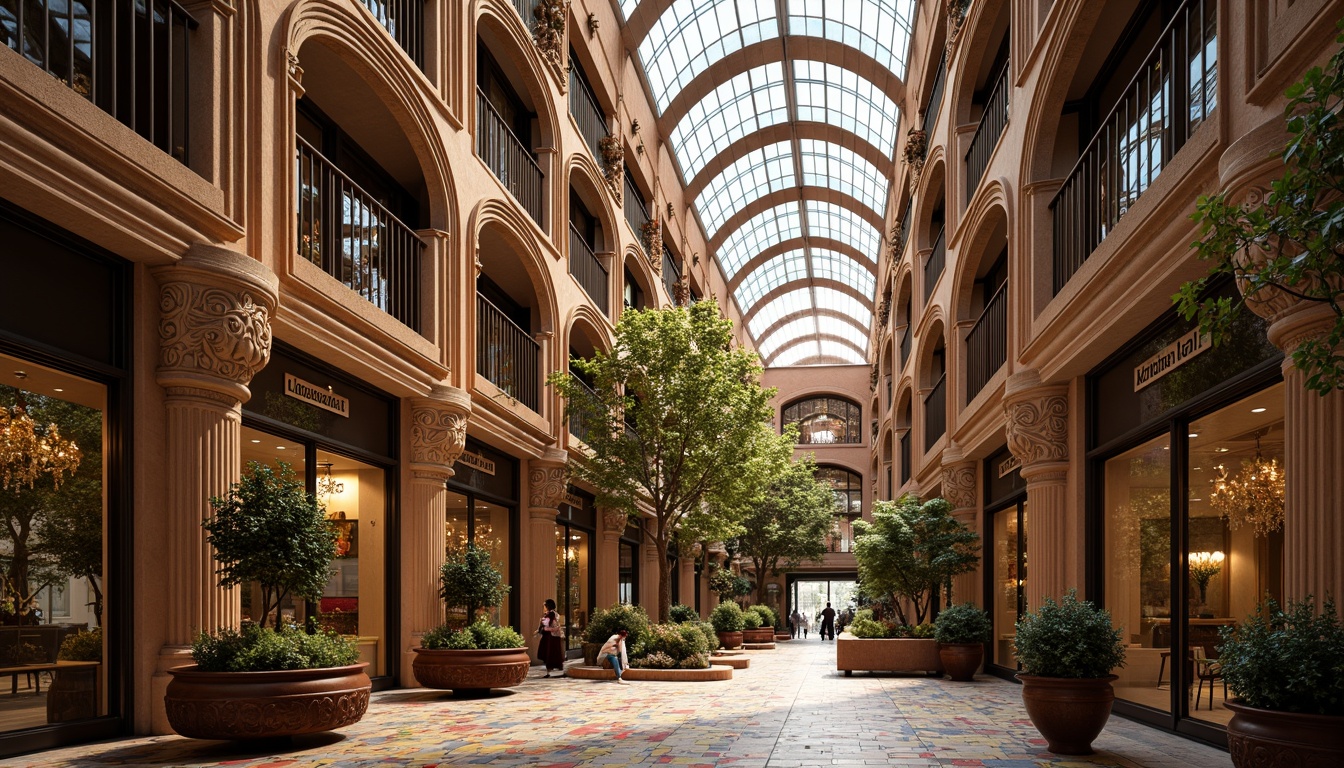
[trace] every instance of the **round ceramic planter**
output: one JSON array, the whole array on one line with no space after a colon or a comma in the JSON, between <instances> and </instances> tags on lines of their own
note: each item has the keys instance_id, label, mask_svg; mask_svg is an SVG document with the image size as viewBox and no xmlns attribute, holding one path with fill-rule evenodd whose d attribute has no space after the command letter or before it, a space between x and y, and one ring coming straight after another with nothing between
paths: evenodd
<instances>
[{"instance_id":1,"label":"round ceramic planter","mask_svg":"<svg viewBox=\"0 0 1344 768\"><path fill-rule=\"evenodd\" d=\"M366 663L342 667L258 672L201 672L195 665L171 669L165 700L168 722L176 732L189 738L233 740L265 739L330 731L354 724L362 718L368 706L372 683L365 671Z\"/></svg>"},{"instance_id":2,"label":"round ceramic planter","mask_svg":"<svg viewBox=\"0 0 1344 768\"><path fill-rule=\"evenodd\" d=\"M728 649L738 648L742 645L744 632L739 631L737 632L716 632L721 648Z\"/></svg>"},{"instance_id":3,"label":"round ceramic planter","mask_svg":"<svg viewBox=\"0 0 1344 768\"><path fill-rule=\"evenodd\" d=\"M495 688L507 688L522 684L526 679L531 660L526 647L507 649L435 649L415 648L416 656L413 662L413 673L418 683L423 687L453 691L462 695L476 695Z\"/></svg>"},{"instance_id":4,"label":"round ceramic planter","mask_svg":"<svg viewBox=\"0 0 1344 768\"><path fill-rule=\"evenodd\" d=\"M971 682L980 666L983 659L984 647L982 643L939 643L939 657L946 672L954 682Z\"/></svg>"},{"instance_id":5,"label":"round ceramic planter","mask_svg":"<svg viewBox=\"0 0 1344 768\"><path fill-rule=\"evenodd\" d=\"M747 629L742 632L742 642L752 644L765 644L774 642L775 638L773 627L766 627L757 629Z\"/></svg>"},{"instance_id":6,"label":"round ceramic planter","mask_svg":"<svg viewBox=\"0 0 1344 768\"><path fill-rule=\"evenodd\" d=\"M1069 755L1092 754L1091 743L1100 733L1108 720L1114 699L1114 693L1111 683L1118 678L1112 675L1101 678L1054 678L1017 674L1023 685L1022 694L1024 705L1032 723L1046 740L1050 751L1058 754Z\"/></svg>"},{"instance_id":7,"label":"round ceramic planter","mask_svg":"<svg viewBox=\"0 0 1344 768\"><path fill-rule=\"evenodd\" d=\"M1308 768L1344 765L1344 740L1340 737L1344 726L1344 716L1316 715L1285 712L1251 707L1236 699L1223 705L1234 713L1227 726L1228 746L1233 765L1237 768L1253 768L1261 766L1304 766Z\"/></svg>"}]
</instances>

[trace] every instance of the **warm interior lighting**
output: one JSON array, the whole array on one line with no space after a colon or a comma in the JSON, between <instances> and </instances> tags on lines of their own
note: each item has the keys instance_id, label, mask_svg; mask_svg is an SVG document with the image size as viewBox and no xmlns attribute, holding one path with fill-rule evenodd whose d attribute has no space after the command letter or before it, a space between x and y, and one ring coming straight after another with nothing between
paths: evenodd
<instances>
[{"instance_id":1,"label":"warm interior lighting","mask_svg":"<svg viewBox=\"0 0 1344 768\"><path fill-rule=\"evenodd\" d=\"M325 497L329 497L336 494L344 493L345 488L343 483L335 481L332 476L333 462L319 462L319 468L323 469L323 474L317 479L317 495Z\"/></svg>"},{"instance_id":2,"label":"warm interior lighting","mask_svg":"<svg viewBox=\"0 0 1344 768\"><path fill-rule=\"evenodd\" d=\"M17 402L12 408L0 408L0 482L5 490L17 491L24 487L32 488L39 477L46 474L51 475L54 485L59 488L63 476L76 472L82 458L82 453L74 441L62 437L56 424L37 425L27 412L27 405L21 390Z\"/></svg>"},{"instance_id":3,"label":"warm interior lighting","mask_svg":"<svg viewBox=\"0 0 1344 768\"><path fill-rule=\"evenodd\" d=\"M1190 578L1195 581L1200 591L1200 604L1204 605L1206 601L1207 586L1212 578L1220 572L1226 555L1221 551L1201 551L1190 553L1188 558Z\"/></svg>"},{"instance_id":4,"label":"warm interior lighting","mask_svg":"<svg viewBox=\"0 0 1344 768\"><path fill-rule=\"evenodd\" d=\"M1242 461L1242 469L1234 476L1229 476L1227 468L1221 464L1217 466L1218 476L1213 479L1210 500L1212 508L1227 520L1230 528L1235 530L1245 523L1253 526L1257 535L1266 536L1282 528L1284 515L1285 474L1275 458L1265 462L1261 454L1257 435L1255 458Z\"/></svg>"},{"instance_id":5,"label":"warm interior lighting","mask_svg":"<svg viewBox=\"0 0 1344 768\"><path fill-rule=\"evenodd\" d=\"M1251 410L1252 413L1262 413L1268 410L1264 407L1259 407Z\"/></svg>"}]
</instances>

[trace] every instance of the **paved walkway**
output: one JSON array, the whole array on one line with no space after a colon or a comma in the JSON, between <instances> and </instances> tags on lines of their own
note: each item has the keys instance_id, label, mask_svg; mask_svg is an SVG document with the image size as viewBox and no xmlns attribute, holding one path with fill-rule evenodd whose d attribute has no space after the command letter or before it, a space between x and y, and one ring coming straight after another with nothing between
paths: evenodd
<instances>
[{"instance_id":1,"label":"paved walkway","mask_svg":"<svg viewBox=\"0 0 1344 768\"><path fill-rule=\"evenodd\" d=\"M1113 716L1097 743L1097 756L1066 759L1049 754L1021 708L1018 686L985 676L973 684L885 675L844 677L834 669L834 645L814 640L780 643L777 650L751 652L752 668L736 671L733 681L708 683L616 683L540 678L538 671L520 688L479 700L460 701L421 688L377 693L365 720L341 733L298 740L291 749L264 754L234 745L166 737L131 739L36 754L0 765L68 766L134 765L139 766L219 765L256 767L489 765L494 766L627 766L631 765L730 766L737 768L800 768L811 766L1025 767L1034 765L1225 768L1231 764L1226 753Z\"/></svg>"}]
</instances>

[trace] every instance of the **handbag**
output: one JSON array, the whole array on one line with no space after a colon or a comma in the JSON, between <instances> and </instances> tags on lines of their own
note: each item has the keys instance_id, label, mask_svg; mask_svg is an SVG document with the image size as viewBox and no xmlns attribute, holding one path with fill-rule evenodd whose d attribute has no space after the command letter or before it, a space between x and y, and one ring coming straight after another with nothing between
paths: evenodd
<instances>
[{"instance_id":1,"label":"handbag","mask_svg":"<svg viewBox=\"0 0 1344 768\"><path fill-rule=\"evenodd\" d=\"M564 627L557 622L552 622L550 627L547 630L551 636L563 639L565 635L564 632Z\"/></svg>"}]
</instances>

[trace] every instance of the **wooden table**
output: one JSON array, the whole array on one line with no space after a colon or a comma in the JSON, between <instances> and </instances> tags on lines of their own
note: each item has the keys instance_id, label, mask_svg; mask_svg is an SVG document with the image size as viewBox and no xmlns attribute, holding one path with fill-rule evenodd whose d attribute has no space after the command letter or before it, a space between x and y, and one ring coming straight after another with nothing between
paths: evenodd
<instances>
[{"instance_id":1,"label":"wooden table","mask_svg":"<svg viewBox=\"0 0 1344 768\"><path fill-rule=\"evenodd\" d=\"M34 695L40 695L40 688L41 672L53 672L59 669L98 666L101 662L89 661L72 661L60 660L55 662L31 664L6 667L0 667L0 675L11 675L11 695L17 695L17 677L21 674L28 674L34 681Z\"/></svg>"}]
</instances>

